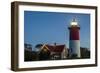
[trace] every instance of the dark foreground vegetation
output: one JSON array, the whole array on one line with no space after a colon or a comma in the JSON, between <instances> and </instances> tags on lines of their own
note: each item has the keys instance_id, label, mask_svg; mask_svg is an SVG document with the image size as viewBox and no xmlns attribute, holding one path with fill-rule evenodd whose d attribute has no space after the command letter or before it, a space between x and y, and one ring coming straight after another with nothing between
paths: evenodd
<instances>
[{"instance_id":1,"label":"dark foreground vegetation","mask_svg":"<svg viewBox=\"0 0 100 73\"><path fill-rule=\"evenodd\" d=\"M41 52L43 53L39 53L39 51L32 51L24 50L24 61L36 61L47 60L51 60L50 57L49 52L45 53ZM68 57L67 56L66 61L67 59L85 59L90 58L90 50L87 49L89 48L85 48L81 47L81 58L77 58L77 55L74 55L70 58L69 58L69 54ZM55 58L55 60L56 60L56 59ZM58 60L58 59L57 58L57 60ZM59 58L59 60L60 60L60 59Z\"/></svg>"}]
</instances>

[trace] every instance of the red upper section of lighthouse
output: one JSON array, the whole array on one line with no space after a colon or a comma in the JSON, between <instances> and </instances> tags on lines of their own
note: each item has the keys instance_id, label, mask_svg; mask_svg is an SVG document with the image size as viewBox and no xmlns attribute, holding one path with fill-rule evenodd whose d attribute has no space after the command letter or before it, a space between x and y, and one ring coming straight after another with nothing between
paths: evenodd
<instances>
[{"instance_id":1,"label":"red upper section of lighthouse","mask_svg":"<svg viewBox=\"0 0 100 73\"><path fill-rule=\"evenodd\" d=\"M80 39L79 32L80 27L76 27L78 26L74 27L69 27L70 33L70 40L79 40Z\"/></svg>"}]
</instances>

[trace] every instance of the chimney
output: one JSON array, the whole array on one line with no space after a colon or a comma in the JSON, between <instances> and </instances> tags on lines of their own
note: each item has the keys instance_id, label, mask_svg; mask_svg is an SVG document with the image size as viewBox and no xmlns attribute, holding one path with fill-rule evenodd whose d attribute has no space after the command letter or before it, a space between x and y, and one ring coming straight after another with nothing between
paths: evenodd
<instances>
[{"instance_id":1,"label":"chimney","mask_svg":"<svg viewBox=\"0 0 100 73\"><path fill-rule=\"evenodd\" d=\"M54 43L54 46L56 46L56 43Z\"/></svg>"}]
</instances>

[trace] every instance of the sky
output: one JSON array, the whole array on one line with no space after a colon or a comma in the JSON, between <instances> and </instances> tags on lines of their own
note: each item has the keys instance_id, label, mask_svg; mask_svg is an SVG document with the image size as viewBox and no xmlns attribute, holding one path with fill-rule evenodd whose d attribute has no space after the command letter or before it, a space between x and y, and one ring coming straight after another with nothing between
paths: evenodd
<instances>
[{"instance_id":1,"label":"sky","mask_svg":"<svg viewBox=\"0 0 100 73\"><path fill-rule=\"evenodd\" d=\"M77 20L80 27L80 43L81 47L91 48L90 47L90 14L74 13L69 13L53 12L47 12L31 11L24 11L24 43L27 43L32 45L34 50L35 45L40 44L51 44L55 43L60 44L65 44L68 48L69 46L69 32L68 27L70 26L70 22L71 22L73 18L77 18L75 19Z\"/></svg>"}]
</instances>

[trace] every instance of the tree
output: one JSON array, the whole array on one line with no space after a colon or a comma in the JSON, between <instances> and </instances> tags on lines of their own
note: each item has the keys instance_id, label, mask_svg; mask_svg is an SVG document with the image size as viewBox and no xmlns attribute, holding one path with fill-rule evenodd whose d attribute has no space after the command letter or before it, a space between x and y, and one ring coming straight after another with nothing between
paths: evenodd
<instances>
[{"instance_id":1,"label":"tree","mask_svg":"<svg viewBox=\"0 0 100 73\"><path fill-rule=\"evenodd\" d=\"M73 59L77 59L77 57L78 59L77 54L74 54L70 57Z\"/></svg>"},{"instance_id":2,"label":"tree","mask_svg":"<svg viewBox=\"0 0 100 73\"><path fill-rule=\"evenodd\" d=\"M47 49L47 51L42 50L39 54L39 60L49 60L50 58L50 53Z\"/></svg>"},{"instance_id":3,"label":"tree","mask_svg":"<svg viewBox=\"0 0 100 73\"><path fill-rule=\"evenodd\" d=\"M82 48L81 46L81 58L90 58L90 50L87 49L89 48Z\"/></svg>"},{"instance_id":4,"label":"tree","mask_svg":"<svg viewBox=\"0 0 100 73\"><path fill-rule=\"evenodd\" d=\"M42 44L38 44L34 47L36 48L40 48L44 45Z\"/></svg>"}]
</instances>

